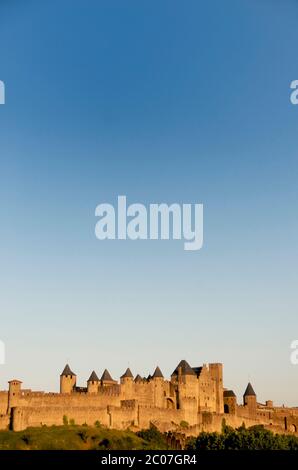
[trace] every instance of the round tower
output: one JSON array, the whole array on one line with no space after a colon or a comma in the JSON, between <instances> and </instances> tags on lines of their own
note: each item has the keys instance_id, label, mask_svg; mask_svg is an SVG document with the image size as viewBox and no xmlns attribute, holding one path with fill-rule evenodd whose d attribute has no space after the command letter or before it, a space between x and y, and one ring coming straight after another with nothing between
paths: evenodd
<instances>
[{"instance_id":1,"label":"round tower","mask_svg":"<svg viewBox=\"0 0 298 470\"><path fill-rule=\"evenodd\" d=\"M133 375L130 369L128 367L125 372L120 378L121 389L121 393L124 399L133 399L134 394L133 393L133 388L134 384Z\"/></svg>"},{"instance_id":2,"label":"round tower","mask_svg":"<svg viewBox=\"0 0 298 470\"><path fill-rule=\"evenodd\" d=\"M138 374L137 374L134 380L135 383L138 384L143 383L144 379L142 379L142 377Z\"/></svg>"},{"instance_id":3,"label":"round tower","mask_svg":"<svg viewBox=\"0 0 298 470\"><path fill-rule=\"evenodd\" d=\"M74 391L76 386L76 373L72 372L68 364L67 364L64 369L60 376L60 393L66 393L68 394Z\"/></svg>"},{"instance_id":4,"label":"round tower","mask_svg":"<svg viewBox=\"0 0 298 470\"><path fill-rule=\"evenodd\" d=\"M120 383L123 384L127 384L132 382L133 380L133 375L130 369L131 368L127 368L125 372L120 378Z\"/></svg>"},{"instance_id":5,"label":"round tower","mask_svg":"<svg viewBox=\"0 0 298 470\"><path fill-rule=\"evenodd\" d=\"M243 396L243 403L248 409L249 417L254 418L256 417L257 405L257 398L251 383L248 383L248 384Z\"/></svg>"},{"instance_id":6,"label":"round tower","mask_svg":"<svg viewBox=\"0 0 298 470\"><path fill-rule=\"evenodd\" d=\"M152 379L153 379L157 382L162 382L164 379L164 377L159 367L157 366L152 377Z\"/></svg>"},{"instance_id":7,"label":"round tower","mask_svg":"<svg viewBox=\"0 0 298 470\"><path fill-rule=\"evenodd\" d=\"M154 403L156 407L161 408L165 406L164 384L164 377L159 367L157 366L152 377L153 384L154 388Z\"/></svg>"},{"instance_id":8,"label":"round tower","mask_svg":"<svg viewBox=\"0 0 298 470\"><path fill-rule=\"evenodd\" d=\"M97 393L99 389L100 381L95 371L92 371L92 372L87 382L87 389L88 393Z\"/></svg>"},{"instance_id":9,"label":"round tower","mask_svg":"<svg viewBox=\"0 0 298 470\"><path fill-rule=\"evenodd\" d=\"M111 376L108 370L106 369L105 369L101 377L101 385L104 387L108 387L116 384L117 383Z\"/></svg>"}]
</instances>

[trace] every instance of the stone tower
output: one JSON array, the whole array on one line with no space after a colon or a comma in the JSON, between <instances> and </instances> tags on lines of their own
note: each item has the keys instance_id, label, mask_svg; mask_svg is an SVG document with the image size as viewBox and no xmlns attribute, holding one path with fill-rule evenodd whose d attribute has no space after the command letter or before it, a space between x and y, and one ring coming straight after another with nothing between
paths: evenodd
<instances>
[{"instance_id":1,"label":"stone tower","mask_svg":"<svg viewBox=\"0 0 298 470\"><path fill-rule=\"evenodd\" d=\"M213 363L209 364L209 369L212 380L214 381L216 394L216 411L219 415L220 414L224 413L223 392L223 365L220 363Z\"/></svg>"},{"instance_id":2,"label":"stone tower","mask_svg":"<svg viewBox=\"0 0 298 470\"><path fill-rule=\"evenodd\" d=\"M105 369L101 377L101 385L104 387L113 385L117 383L111 376L108 370L106 369Z\"/></svg>"},{"instance_id":3,"label":"stone tower","mask_svg":"<svg viewBox=\"0 0 298 470\"><path fill-rule=\"evenodd\" d=\"M193 369L186 360L181 360L173 372L171 376L171 382L176 390L176 398L177 408L183 410L185 416L185 420L191 425L193 425L197 415L198 409L198 383L197 376Z\"/></svg>"},{"instance_id":4,"label":"stone tower","mask_svg":"<svg viewBox=\"0 0 298 470\"><path fill-rule=\"evenodd\" d=\"M134 382L133 378L133 374L129 368L127 368L124 374L120 377L121 391L122 395L124 399L129 400L134 398L133 389Z\"/></svg>"},{"instance_id":5,"label":"stone tower","mask_svg":"<svg viewBox=\"0 0 298 470\"><path fill-rule=\"evenodd\" d=\"M157 407L162 408L164 405L164 400L165 402L163 390L164 382L164 377L159 367L157 366L155 370L151 380L152 380L154 389L154 405Z\"/></svg>"},{"instance_id":6,"label":"stone tower","mask_svg":"<svg viewBox=\"0 0 298 470\"><path fill-rule=\"evenodd\" d=\"M252 386L249 382L243 396L243 404L248 407L249 417L254 418L256 417L257 405L257 398Z\"/></svg>"},{"instance_id":7,"label":"stone tower","mask_svg":"<svg viewBox=\"0 0 298 470\"><path fill-rule=\"evenodd\" d=\"M68 394L74 391L76 386L76 373L72 372L68 364L67 364L64 369L60 376L60 393L66 393Z\"/></svg>"},{"instance_id":8,"label":"stone tower","mask_svg":"<svg viewBox=\"0 0 298 470\"><path fill-rule=\"evenodd\" d=\"M133 380L133 375L130 369L131 368L127 368L125 372L120 378L120 380L121 384L130 383L131 380Z\"/></svg>"},{"instance_id":9,"label":"stone tower","mask_svg":"<svg viewBox=\"0 0 298 470\"><path fill-rule=\"evenodd\" d=\"M21 393L21 386L22 382L16 379L9 381L8 402L8 413L10 413L11 409L12 408L18 405Z\"/></svg>"},{"instance_id":10,"label":"stone tower","mask_svg":"<svg viewBox=\"0 0 298 470\"><path fill-rule=\"evenodd\" d=\"M95 371L93 370L87 382L87 389L88 393L97 393L99 388L100 382L100 381Z\"/></svg>"},{"instance_id":11,"label":"stone tower","mask_svg":"<svg viewBox=\"0 0 298 470\"><path fill-rule=\"evenodd\" d=\"M135 383L138 384L143 382L143 381L142 377L138 374L137 374L134 380Z\"/></svg>"}]
</instances>

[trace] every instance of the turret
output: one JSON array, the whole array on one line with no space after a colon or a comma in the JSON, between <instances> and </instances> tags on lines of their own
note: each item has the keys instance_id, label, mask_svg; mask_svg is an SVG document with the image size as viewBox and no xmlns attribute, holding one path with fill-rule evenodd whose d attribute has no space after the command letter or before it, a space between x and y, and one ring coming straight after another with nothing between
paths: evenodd
<instances>
[{"instance_id":1,"label":"turret","mask_svg":"<svg viewBox=\"0 0 298 470\"><path fill-rule=\"evenodd\" d=\"M249 415L250 417L254 418L256 417L257 405L257 398L252 386L249 382L243 396L243 404L248 407Z\"/></svg>"},{"instance_id":2,"label":"turret","mask_svg":"<svg viewBox=\"0 0 298 470\"><path fill-rule=\"evenodd\" d=\"M159 367L157 366L153 374L152 379L154 390L154 405L157 407L161 408L165 406L164 385L164 378L162 373Z\"/></svg>"},{"instance_id":3,"label":"turret","mask_svg":"<svg viewBox=\"0 0 298 470\"><path fill-rule=\"evenodd\" d=\"M157 366L152 377L155 381L163 381L164 379L164 377L159 367Z\"/></svg>"},{"instance_id":4,"label":"turret","mask_svg":"<svg viewBox=\"0 0 298 470\"><path fill-rule=\"evenodd\" d=\"M8 402L8 413L10 412L11 408L18 405L18 403L21 393L21 386L22 382L16 379L12 379L14 380L9 381Z\"/></svg>"},{"instance_id":5,"label":"turret","mask_svg":"<svg viewBox=\"0 0 298 470\"><path fill-rule=\"evenodd\" d=\"M124 374L120 377L121 391L122 396L124 400L129 400L134 398L133 387L134 389L134 383L133 376L131 371L128 367Z\"/></svg>"},{"instance_id":6,"label":"turret","mask_svg":"<svg viewBox=\"0 0 298 470\"><path fill-rule=\"evenodd\" d=\"M101 385L105 387L108 386L114 385L116 382L111 376L108 370L106 369L105 369L102 375L101 380Z\"/></svg>"},{"instance_id":7,"label":"turret","mask_svg":"<svg viewBox=\"0 0 298 470\"><path fill-rule=\"evenodd\" d=\"M68 364L67 364L64 369L60 376L60 393L66 393L68 394L74 391L76 386L76 373L72 372Z\"/></svg>"},{"instance_id":8,"label":"turret","mask_svg":"<svg viewBox=\"0 0 298 470\"><path fill-rule=\"evenodd\" d=\"M133 381L133 375L130 369L131 368L127 368L125 372L120 378L120 383L122 384L129 383Z\"/></svg>"},{"instance_id":9,"label":"turret","mask_svg":"<svg viewBox=\"0 0 298 470\"><path fill-rule=\"evenodd\" d=\"M97 393L99 388L100 382L100 381L95 371L92 371L92 372L87 382L87 389L88 393Z\"/></svg>"},{"instance_id":10,"label":"turret","mask_svg":"<svg viewBox=\"0 0 298 470\"><path fill-rule=\"evenodd\" d=\"M138 374L137 374L134 380L135 383L142 383L143 381L142 377Z\"/></svg>"}]
</instances>

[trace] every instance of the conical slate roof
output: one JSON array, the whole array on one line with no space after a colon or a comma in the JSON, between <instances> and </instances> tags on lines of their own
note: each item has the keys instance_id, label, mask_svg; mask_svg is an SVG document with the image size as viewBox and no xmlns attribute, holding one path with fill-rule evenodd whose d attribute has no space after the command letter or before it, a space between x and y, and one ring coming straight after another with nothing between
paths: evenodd
<instances>
[{"instance_id":1,"label":"conical slate roof","mask_svg":"<svg viewBox=\"0 0 298 470\"><path fill-rule=\"evenodd\" d=\"M182 375L195 375L195 373L186 360L181 360L179 364L178 364L176 368L173 372L172 375L178 375L178 369L181 368L181 371Z\"/></svg>"},{"instance_id":2,"label":"conical slate roof","mask_svg":"<svg viewBox=\"0 0 298 470\"><path fill-rule=\"evenodd\" d=\"M134 382L138 383L136 382L141 382L144 380L142 378L138 373L134 380Z\"/></svg>"},{"instance_id":3,"label":"conical slate roof","mask_svg":"<svg viewBox=\"0 0 298 470\"><path fill-rule=\"evenodd\" d=\"M95 371L93 370L87 382L99 382L99 379Z\"/></svg>"},{"instance_id":4,"label":"conical slate roof","mask_svg":"<svg viewBox=\"0 0 298 470\"><path fill-rule=\"evenodd\" d=\"M235 391L229 390L224 390L224 397L236 397L236 396L234 392Z\"/></svg>"},{"instance_id":5,"label":"conical slate roof","mask_svg":"<svg viewBox=\"0 0 298 470\"><path fill-rule=\"evenodd\" d=\"M155 378L163 378L163 375L159 367L157 366L152 377Z\"/></svg>"},{"instance_id":6,"label":"conical slate roof","mask_svg":"<svg viewBox=\"0 0 298 470\"><path fill-rule=\"evenodd\" d=\"M256 396L256 393L255 393L251 384L252 383L248 383L247 387L244 393L244 396Z\"/></svg>"},{"instance_id":7,"label":"conical slate roof","mask_svg":"<svg viewBox=\"0 0 298 470\"><path fill-rule=\"evenodd\" d=\"M152 376L149 374L146 380L148 381L152 379Z\"/></svg>"},{"instance_id":8,"label":"conical slate roof","mask_svg":"<svg viewBox=\"0 0 298 470\"><path fill-rule=\"evenodd\" d=\"M130 369L131 368L127 368L125 372L121 377L122 378L133 378L133 375Z\"/></svg>"},{"instance_id":9,"label":"conical slate roof","mask_svg":"<svg viewBox=\"0 0 298 470\"><path fill-rule=\"evenodd\" d=\"M105 369L102 375L101 380L102 381L113 381L113 380L108 370L106 369Z\"/></svg>"},{"instance_id":10,"label":"conical slate roof","mask_svg":"<svg viewBox=\"0 0 298 470\"><path fill-rule=\"evenodd\" d=\"M68 364L67 363L62 373L61 372L61 376L76 375L76 374L72 372Z\"/></svg>"}]
</instances>

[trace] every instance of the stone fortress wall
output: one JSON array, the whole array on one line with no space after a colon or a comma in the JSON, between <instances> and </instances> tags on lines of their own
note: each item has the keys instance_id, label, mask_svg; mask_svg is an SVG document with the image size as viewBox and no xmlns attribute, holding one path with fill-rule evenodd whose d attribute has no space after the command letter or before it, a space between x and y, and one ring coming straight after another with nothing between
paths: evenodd
<instances>
[{"instance_id":1,"label":"stone fortress wall","mask_svg":"<svg viewBox=\"0 0 298 470\"><path fill-rule=\"evenodd\" d=\"M170 380L165 379L159 367L156 368L154 374L145 378L138 375L134 378L129 368L121 377L119 383L112 378L106 369L101 378L93 371L88 379L86 387L78 387L76 375L67 364L60 376L60 393L47 393L21 389L22 382L16 379L10 381L8 391L0 391L0 429L23 430L29 427L59 425L69 423L93 425L99 423L109 428L122 429L144 429L154 425L162 431L179 431L183 426L183 432L189 435L196 435L203 431L221 431L223 420L232 427L262 424L276 432L298 433L298 408L274 407L272 402L268 401L264 404L259 404L255 393L250 383L244 393L242 405L238 405L234 392L223 388L223 367L221 363L210 364L199 367L192 367L183 359L172 373Z\"/></svg>"}]
</instances>

